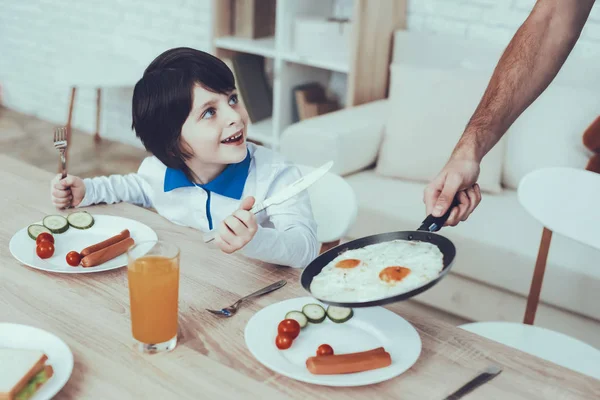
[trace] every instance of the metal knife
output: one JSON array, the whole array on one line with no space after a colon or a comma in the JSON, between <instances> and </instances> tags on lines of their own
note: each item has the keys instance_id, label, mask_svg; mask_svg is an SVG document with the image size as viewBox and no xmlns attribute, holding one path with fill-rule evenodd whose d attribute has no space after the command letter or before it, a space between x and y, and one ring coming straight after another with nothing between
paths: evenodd
<instances>
[{"instance_id":1,"label":"metal knife","mask_svg":"<svg viewBox=\"0 0 600 400\"><path fill-rule=\"evenodd\" d=\"M333 165L333 161L330 161L302 177L296 181L262 202L255 204L250 211L251 213L255 214L275 204L281 204L309 187L323 177L330 170ZM212 230L204 235L203 239L205 243L211 242L215 237L216 231Z\"/></svg>"},{"instance_id":2,"label":"metal knife","mask_svg":"<svg viewBox=\"0 0 600 400\"><path fill-rule=\"evenodd\" d=\"M458 400L478 387L489 381L495 377L502 372L502 368L498 366L494 365L487 367L485 371L477 376L450 395L443 400Z\"/></svg>"}]
</instances>

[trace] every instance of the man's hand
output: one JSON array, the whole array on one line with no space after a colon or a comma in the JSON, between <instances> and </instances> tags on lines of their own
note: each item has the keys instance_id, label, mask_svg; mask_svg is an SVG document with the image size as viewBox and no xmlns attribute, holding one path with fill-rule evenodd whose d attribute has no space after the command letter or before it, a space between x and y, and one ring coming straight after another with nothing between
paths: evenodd
<instances>
[{"instance_id":1,"label":"man's hand","mask_svg":"<svg viewBox=\"0 0 600 400\"><path fill-rule=\"evenodd\" d=\"M230 254L244 247L247 243L251 241L255 234L258 228L255 216L248 211L253 207L255 200L251 195L243 200L238 210L224 220L219 227L218 234L215 238L216 243L223 252Z\"/></svg>"},{"instance_id":2,"label":"man's hand","mask_svg":"<svg viewBox=\"0 0 600 400\"><path fill-rule=\"evenodd\" d=\"M427 214L439 217L445 214L458 192L459 206L454 207L445 225L450 226L455 226L461 221L465 221L481 201L481 194L479 186L476 183L480 170L480 166L478 162L466 159L451 159L434 180L426 187L423 200L426 205Z\"/></svg>"}]
</instances>

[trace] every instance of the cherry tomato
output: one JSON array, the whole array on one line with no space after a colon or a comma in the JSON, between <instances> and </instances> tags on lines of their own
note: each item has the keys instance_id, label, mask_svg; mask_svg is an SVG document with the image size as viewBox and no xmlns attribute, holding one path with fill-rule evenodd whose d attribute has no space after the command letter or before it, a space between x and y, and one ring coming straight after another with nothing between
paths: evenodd
<instances>
[{"instance_id":1,"label":"cherry tomato","mask_svg":"<svg viewBox=\"0 0 600 400\"><path fill-rule=\"evenodd\" d=\"M53 235L47 232L43 232L39 234L38 235L36 239L36 245L40 244L42 242L47 241L52 243L53 245L55 242Z\"/></svg>"},{"instance_id":2,"label":"cherry tomato","mask_svg":"<svg viewBox=\"0 0 600 400\"><path fill-rule=\"evenodd\" d=\"M317 356L332 355L334 354L334 352L331 346L327 344L323 344L319 346L317 350Z\"/></svg>"},{"instance_id":3,"label":"cherry tomato","mask_svg":"<svg viewBox=\"0 0 600 400\"><path fill-rule=\"evenodd\" d=\"M51 257L54 253L54 243L44 241L37 245L36 249L36 253L40 258L45 259Z\"/></svg>"},{"instance_id":4,"label":"cherry tomato","mask_svg":"<svg viewBox=\"0 0 600 400\"><path fill-rule=\"evenodd\" d=\"M70 251L66 256L66 261L70 266L74 266L74 267L78 266L81 260L81 256L78 252L74 251Z\"/></svg>"},{"instance_id":5,"label":"cherry tomato","mask_svg":"<svg viewBox=\"0 0 600 400\"><path fill-rule=\"evenodd\" d=\"M299 335L300 331L300 324L296 320L292 319L285 319L279 323L278 328L278 334L285 334L289 335L293 340Z\"/></svg>"},{"instance_id":6,"label":"cherry tomato","mask_svg":"<svg viewBox=\"0 0 600 400\"><path fill-rule=\"evenodd\" d=\"M276 345L278 349L282 350L290 348L293 342L293 339L287 334L278 334L276 338Z\"/></svg>"}]
</instances>

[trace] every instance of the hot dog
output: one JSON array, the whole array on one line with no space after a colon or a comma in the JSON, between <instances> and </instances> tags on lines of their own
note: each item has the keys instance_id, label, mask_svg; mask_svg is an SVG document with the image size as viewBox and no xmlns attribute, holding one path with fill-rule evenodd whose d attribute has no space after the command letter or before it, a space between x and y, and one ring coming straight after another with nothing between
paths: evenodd
<instances>
[{"instance_id":1,"label":"hot dog","mask_svg":"<svg viewBox=\"0 0 600 400\"><path fill-rule=\"evenodd\" d=\"M119 242L129 237L130 237L130 232L126 229L117 235L98 243L88 247L84 248L80 253L82 257L84 257L97 251Z\"/></svg>"},{"instance_id":2,"label":"hot dog","mask_svg":"<svg viewBox=\"0 0 600 400\"><path fill-rule=\"evenodd\" d=\"M330 374L341 374L361 372L386 367L391 365L391 355L381 347L369 351L337 355L333 355L310 357L306 362L307 369L313 374L321 375Z\"/></svg>"},{"instance_id":3,"label":"hot dog","mask_svg":"<svg viewBox=\"0 0 600 400\"><path fill-rule=\"evenodd\" d=\"M379 347L374 349L366 351L353 353L339 354L336 355L336 359L339 360L353 359L354 358L363 356L367 356L380 353L385 353L385 349L383 347ZM324 356L320 356L318 357L322 357Z\"/></svg>"},{"instance_id":4,"label":"hot dog","mask_svg":"<svg viewBox=\"0 0 600 400\"><path fill-rule=\"evenodd\" d=\"M120 255L125 253L130 247L134 245L134 242L133 238L129 237L128 238L92 253L82 258L81 265L84 267L92 267L101 264L114 258Z\"/></svg>"}]
</instances>

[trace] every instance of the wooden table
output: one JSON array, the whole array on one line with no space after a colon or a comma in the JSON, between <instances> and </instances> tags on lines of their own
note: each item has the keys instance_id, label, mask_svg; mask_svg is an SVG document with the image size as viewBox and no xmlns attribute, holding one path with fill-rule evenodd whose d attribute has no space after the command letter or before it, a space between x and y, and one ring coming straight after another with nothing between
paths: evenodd
<instances>
[{"instance_id":1,"label":"wooden table","mask_svg":"<svg viewBox=\"0 0 600 400\"><path fill-rule=\"evenodd\" d=\"M505 369L498 377L468 395L465 399L600 399L600 381L574 372L422 315L412 313L400 303L388 307L414 324L421 337L423 348L420 358L412 368L397 378L376 385L354 388L334 388L305 384L276 374L259 363L247 350L244 339L244 327L251 316L263 307L282 300L307 295L299 283L300 271L256 262L236 255L228 256L202 242L200 232L174 225L155 213L127 204L93 207L90 212L121 216L136 219L152 227L160 238L181 247L180 322L179 345L173 352L150 356L137 353L132 345L126 272L124 268L103 273L73 275L48 273L23 266L12 257L8 249L9 240L15 232L49 213L56 213L49 200L49 182L53 174L0 155L0 169L2 222L0 226L0 321L31 325L50 331L63 339L74 353L75 365L71 378L56 399L158 399L239 398L247 394L250 398L353 399L372 397L379 399L441 399L462 385L491 363L499 364ZM282 278L289 281L284 288L246 304L236 316L230 319L219 319L203 309L229 304L239 297Z\"/></svg>"}]
</instances>

